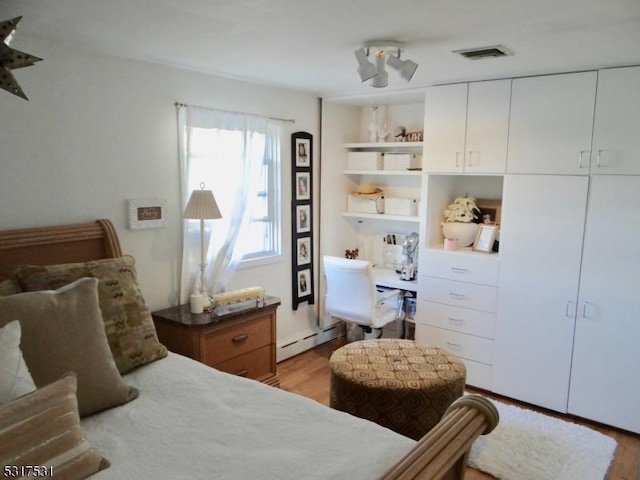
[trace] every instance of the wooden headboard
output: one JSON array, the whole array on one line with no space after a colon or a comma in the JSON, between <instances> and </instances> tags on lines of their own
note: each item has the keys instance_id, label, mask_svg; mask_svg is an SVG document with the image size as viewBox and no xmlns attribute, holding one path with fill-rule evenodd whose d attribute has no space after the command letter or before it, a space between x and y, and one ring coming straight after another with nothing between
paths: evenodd
<instances>
[{"instance_id":1,"label":"wooden headboard","mask_svg":"<svg viewBox=\"0 0 640 480\"><path fill-rule=\"evenodd\" d=\"M15 267L22 264L43 265L80 262L123 256L116 230L109 219L101 219L91 223L45 227L28 228L0 231L0 281L10 277Z\"/></svg>"}]
</instances>

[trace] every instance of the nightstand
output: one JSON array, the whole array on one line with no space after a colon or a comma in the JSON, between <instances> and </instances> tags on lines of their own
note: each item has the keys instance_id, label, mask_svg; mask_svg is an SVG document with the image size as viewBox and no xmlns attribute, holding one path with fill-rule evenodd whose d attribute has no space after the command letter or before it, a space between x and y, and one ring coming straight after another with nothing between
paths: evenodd
<instances>
[{"instance_id":1,"label":"nightstand","mask_svg":"<svg viewBox=\"0 0 640 480\"><path fill-rule=\"evenodd\" d=\"M219 315L212 312L205 312L201 314L191 314L189 305L172 307L152 313L159 341L171 351L188 357L225 372L257 380L272 386L279 386L276 368L276 311L281 302L278 298L266 296L264 306L235 311L230 307L227 313Z\"/></svg>"}]
</instances>

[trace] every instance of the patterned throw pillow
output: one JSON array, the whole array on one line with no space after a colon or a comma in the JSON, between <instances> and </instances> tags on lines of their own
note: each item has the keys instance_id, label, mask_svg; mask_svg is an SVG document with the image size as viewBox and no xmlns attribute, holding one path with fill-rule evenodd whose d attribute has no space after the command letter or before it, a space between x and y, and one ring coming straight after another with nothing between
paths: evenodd
<instances>
[{"instance_id":1,"label":"patterned throw pillow","mask_svg":"<svg viewBox=\"0 0 640 480\"><path fill-rule=\"evenodd\" d=\"M76 391L76 376L70 373L53 383L6 404L0 406L0 463L3 467L5 476L20 477L23 471L32 471L32 475L45 477L62 478L69 480L80 480L108 467L110 463L91 447L85 437L81 426L77 408Z\"/></svg>"},{"instance_id":2,"label":"patterned throw pillow","mask_svg":"<svg viewBox=\"0 0 640 480\"><path fill-rule=\"evenodd\" d=\"M15 320L10 322L5 326L0 329L0 404L6 403L28 393L34 391L36 387L25 363L20 349L21 329L19 321Z\"/></svg>"},{"instance_id":3,"label":"patterned throw pillow","mask_svg":"<svg viewBox=\"0 0 640 480\"><path fill-rule=\"evenodd\" d=\"M43 266L21 266L15 271L23 291L34 291L58 288L83 277L93 277L99 279L98 292L105 329L110 347L117 366L121 374L166 356L168 350L159 342L151 315L138 284L134 258L127 255L119 258L99 260L80 263Z\"/></svg>"}]
</instances>

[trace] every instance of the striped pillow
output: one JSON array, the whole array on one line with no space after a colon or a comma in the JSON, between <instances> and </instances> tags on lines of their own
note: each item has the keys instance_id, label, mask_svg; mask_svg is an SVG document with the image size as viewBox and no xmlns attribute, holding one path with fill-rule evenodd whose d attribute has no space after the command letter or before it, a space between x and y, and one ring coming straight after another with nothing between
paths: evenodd
<instances>
[{"instance_id":1,"label":"striped pillow","mask_svg":"<svg viewBox=\"0 0 640 480\"><path fill-rule=\"evenodd\" d=\"M26 468L33 469L33 465L46 470L46 476L71 480L83 479L107 467L111 464L90 446L81 427L77 406L75 373L68 373L59 380L4 405L0 406L0 465L13 476L20 476Z\"/></svg>"}]
</instances>

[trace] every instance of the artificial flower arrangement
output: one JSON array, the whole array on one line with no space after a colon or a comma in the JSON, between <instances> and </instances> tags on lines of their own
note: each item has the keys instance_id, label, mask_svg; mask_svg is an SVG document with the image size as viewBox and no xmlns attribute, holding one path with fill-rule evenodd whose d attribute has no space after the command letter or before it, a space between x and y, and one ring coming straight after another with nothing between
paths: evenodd
<instances>
[{"instance_id":1,"label":"artificial flower arrangement","mask_svg":"<svg viewBox=\"0 0 640 480\"><path fill-rule=\"evenodd\" d=\"M456 198L453 203L449 205L444 211L445 221L441 224L455 222L469 223L479 219L480 211L476 204L476 199L473 197L469 197L465 196Z\"/></svg>"}]
</instances>

